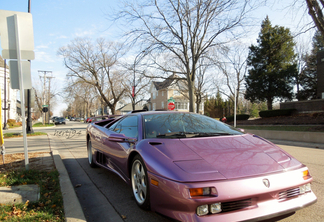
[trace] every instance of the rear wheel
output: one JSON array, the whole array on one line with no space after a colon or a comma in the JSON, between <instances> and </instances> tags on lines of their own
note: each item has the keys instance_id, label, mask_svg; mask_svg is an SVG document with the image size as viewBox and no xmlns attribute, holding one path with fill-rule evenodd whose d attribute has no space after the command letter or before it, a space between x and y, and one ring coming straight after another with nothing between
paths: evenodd
<instances>
[{"instance_id":1,"label":"rear wheel","mask_svg":"<svg viewBox=\"0 0 324 222\"><path fill-rule=\"evenodd\" d=\"M131 175L132 190L137 204L140 208L145 209L149 209L150 205L150 197L148 180L146 167L143 162L142 158L138 155L136 155L132 162Z\"/></svg>"},{"instance_id":2,"label":"rear wheel","mask_svg":"<svg viewBox=\"0 0 324 222\"><path fill-rule=\"evenodd\" d=\"M94 152L93 152L91 140L89 138L87 145L88 158L88 162L90 166L90 167L95 168L93 167L97 167L97 166L94 161Z\"/></svg>"}]
</instances>

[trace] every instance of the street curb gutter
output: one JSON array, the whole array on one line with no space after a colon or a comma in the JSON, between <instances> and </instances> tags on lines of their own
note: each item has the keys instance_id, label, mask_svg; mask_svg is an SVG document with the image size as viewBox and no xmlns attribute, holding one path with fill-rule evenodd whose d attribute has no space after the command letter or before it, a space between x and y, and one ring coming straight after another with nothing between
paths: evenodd
<instances>
[{"instance_id":1,"label":"street curb gutter","mask_svg":"<svg viewBox=\"0 0 324 222\"><path fill-rule=\"evenodd\" d=\"M67 171L59 154L57 150L52 150L53 157L56 168L58 170L60 177L60 185L63 198L65 216L65 220L68 222L77 222L86 221L83 211L74 189L71 182Z\"/></svg>"}]
</instances>

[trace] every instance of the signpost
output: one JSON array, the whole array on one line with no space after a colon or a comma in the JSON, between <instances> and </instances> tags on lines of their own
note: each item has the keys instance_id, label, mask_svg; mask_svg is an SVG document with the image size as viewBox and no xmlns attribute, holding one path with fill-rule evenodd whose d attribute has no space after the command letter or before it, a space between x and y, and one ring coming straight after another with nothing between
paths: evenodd
<instances>
[{"instance_id":1,"label":"signpost","mask_svg":"<svg viewBox=\"0 0 324 222\"><path fill-rule=\"evenodd\" d=\"M29 13L18 12L12 11L0 10L0 32L2 52L2 57L5 59L10 59L10 75L12 87L14 89L19 89L20 91L21 106L23 137L25 160L25 166L27 171L29 169L29 165L27 141L26 130L25 103L24 88L28 89L31 88L30 62L26 60L33 60L35 56L34 55L34 45L33 30L32 15Z\"/></svg>"},{"instance_id":2,"label":"signpost","mask_svg":"<svg viewBox=\"0 0 324 222\"><path fill-rule=\"evenodd\" d=\"M175 108L175 104L173 102L169 102L171 103L168 103L168 109L170 110L174 110Z\"/></svg>"},{"instance_id":3,"label":"signpost","mask_svg":"<svg viewBox=\"0 0 324 222\"><path fill-rule=\"evenodd\" d=\"M42 107L42 111L46 113L47 111L48 113L48 105L42 105L43 109Z\"/></svg>"},{"instance_id":4,"label":"signpost","mask_svg":"<svg viewBox=\"0 0 324 222\"><path fill-rule=\"evenodd\" d=\"M175 109L175 101L172 96L171 98L170 96L170 99L168 99L168 110L172 110L171 111Z\"/></svg>"}]
</instances>

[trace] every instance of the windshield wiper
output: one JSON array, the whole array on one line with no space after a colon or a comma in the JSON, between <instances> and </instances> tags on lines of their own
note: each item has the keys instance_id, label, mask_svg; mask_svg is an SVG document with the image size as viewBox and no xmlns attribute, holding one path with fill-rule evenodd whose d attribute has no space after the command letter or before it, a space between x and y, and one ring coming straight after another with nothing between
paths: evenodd
<instances>
[{"instance_id":1,"label":"windshield wiper","mask_svg":"<svg viewBox=\"0 0 324 222\"><path fill-rule=\"evenodd\" d=\"M189 133L183 132L170 132L172 133L168 133L155 136L158 137L173 137L182 138L186 138L187 136L185 135Z\"/></svg>"},{"instance_id":2,"label":"windshield wiper","mask_svg":"<svg viewBox=\"0 0 324 222\"><path fill-rule=\"evenodd\" d=\"M200 137L220 136L225 135L231 135L233 134L225 133L215 133L197 132L170 132L172 133L168 133L155 136L158 137L170 137L183 138Z\"/></svg>"},{"instance_id":3,"label":"windshield wiper","mask_svg":"<svg viewBox=\"0 0 324 222\"><path fill-rule=\"evenodd\" d=\"M212 132L214 133L199 132L194 133L197 134L193 137L205 137L218 136L229 135L233 135L229 133L225 133L219 132L220 133Z\"/></svg>"}]
</instances>

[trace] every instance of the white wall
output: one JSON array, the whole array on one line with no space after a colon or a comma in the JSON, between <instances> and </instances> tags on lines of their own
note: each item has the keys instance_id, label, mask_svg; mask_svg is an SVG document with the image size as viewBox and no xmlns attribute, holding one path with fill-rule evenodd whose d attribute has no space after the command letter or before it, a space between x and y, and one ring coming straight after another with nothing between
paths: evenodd
<instances>
[{"instance_id":1,"label":"white wall","mask_svg":"<svg viewBox=\"0 0 324 222\"><path fill-rule=\"evenodd\" d=\"M6 120L8 120L8 118L16 120L18 116L17 113L17 94L18 90L15 90L11 89L9 68L5 70L3 67L0 67L0 78L1 98L1 104L3 108L5 108L4 99L4 76L6 71L6 97L7 101L6 105L8 108L8 102L10 102L10 111L1 109L2 114L2 118L1 122L3 125L4 121L4 111L5 111L6 115Z\"/></svg>"}]
</instances>

